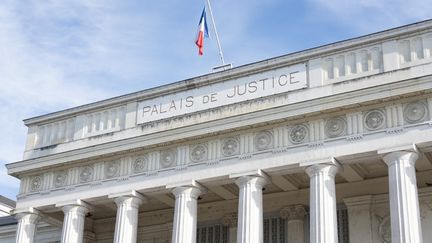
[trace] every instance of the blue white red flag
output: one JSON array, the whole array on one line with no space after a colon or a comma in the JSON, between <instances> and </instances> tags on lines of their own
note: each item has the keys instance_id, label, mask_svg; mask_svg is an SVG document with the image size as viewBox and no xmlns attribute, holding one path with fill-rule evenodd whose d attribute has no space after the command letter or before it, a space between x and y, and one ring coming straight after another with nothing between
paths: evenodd
<instances>
[{"instance_id":1,"label":"blue white red flag","mask_svg":"<svg viewBox=\"0 0 432 243\"><path fill-rule=\"evenodd\" d=\"M208 38L209 36L206 18L206 8L204 7L200 20L198 27L198 31L197 35L196 40L195 42L199 49L199 55L203 55L204 38Z\"/></svg>"}]
</instances>

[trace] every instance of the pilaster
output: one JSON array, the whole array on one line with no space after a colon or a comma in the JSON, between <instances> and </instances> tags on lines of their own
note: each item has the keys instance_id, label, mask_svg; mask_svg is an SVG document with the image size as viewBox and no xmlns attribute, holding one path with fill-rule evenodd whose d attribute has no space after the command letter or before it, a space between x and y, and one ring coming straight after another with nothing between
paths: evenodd
<instances>
[{"instance_id":1,"label":"pilaster","mask_svg":"<svg viewBox=\"0 0 432 243\"><path fill-rule=\"evenodd\" d=\"M223 223L223 225L228 227L229 229L229 243L237 243L237 226L238 222L237 213L226 214L222 219Z\"/></svg>"},{"instance_id":2,"label":"pilaster","mask_svg":"<svg viewBox=\"0 0 432 243\"><path fill-rule=\"evenodd\" d=\"M286 228L287 238L287 243L304 243L305 239L304 234L305 236L304 227L304 221L305 217L307 214L305 207L302 205L294 205L283 208L280 212L280 214L282 218L287 220Z\"/></svg>"}]
</instances>

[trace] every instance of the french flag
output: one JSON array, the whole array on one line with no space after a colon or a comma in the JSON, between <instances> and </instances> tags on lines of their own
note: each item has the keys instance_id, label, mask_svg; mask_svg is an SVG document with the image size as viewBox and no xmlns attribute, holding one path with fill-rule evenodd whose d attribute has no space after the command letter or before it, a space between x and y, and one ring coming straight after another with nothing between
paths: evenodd
<instances>
[{"instance_id":1,"label":"french flag","mask_svg":"<svg viewBox=\"0 0 432 243\"><path fill-rule=\"evenodd\" d=\"M204 7L202 14L200 18L200 21L198 26L198 30L197 37L195 42L199 49L199 55L203 55L204 38L208 38L209 36L206 18L206 8Z\"/></svg>"}]
</instances>

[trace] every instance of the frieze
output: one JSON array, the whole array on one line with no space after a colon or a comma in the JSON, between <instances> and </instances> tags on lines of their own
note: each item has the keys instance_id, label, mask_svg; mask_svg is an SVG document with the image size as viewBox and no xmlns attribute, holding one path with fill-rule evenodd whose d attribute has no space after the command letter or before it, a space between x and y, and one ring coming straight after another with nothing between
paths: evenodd
<instances>
[{"instance_id":1,"label":"frieze","mask_svg":"<svg viewBox=\"0 0 432 243\"><path fill-rule=\"evenodd\" d=\"M54 174L54 187L59 188L57 187L62 187L66 185L68 177L68 172L66 171L56 171Z\"/></svg>"},{"instance_id":2,"label":"frieze","mask_svg":"<svg viewBox=\"0 0 432 243\"><path fill-rule=\"evenodd\" d=\"M375 109L370 111L369 111L364 114L364 126L367 130L372 131L382 129L385 127L385 115L383 111L379 109Z\"/></svg>"},{"instance_id":3,"label":"frieze","mask_svg":"<svg viewBox=\"0 0 432 243\"><path fill-rule=\"evenodd\" d=\"M177 149L175 148L169 148L171 149L167 149L160 151L160 167L163 168L168 168L176 165L177 157Z\"/></svg>"},{"instance_id":4,"label":"frieze","mask_svg":"<svg viewBox=\"0 0 432 243\"><path fill-rule=\"evenodd\" d=\"M331 138L339 137L344 135L346 134L347 126L346 121L344 117L336 117L327 120L325 126L325 131L326 137Z\"/></svg>"},{"instance_id":5,"label":"frieze","mask_svg":"<svg viewBox=\"0 0 432 243\"><path fill-rule=\"evenodd\" d=\"M289 134L289 138L290 142L294 144L298 144L306 142L309 135L309 129L307 125L305 124L300 124L293 126L290 130Z\"/></svg>"},{"instance_id":6,"label":"frieze","mask_svg":"<svg viewBox=\"0 0 432 243\"><path fill-rule=\"evenodd\" d=\"M24 188L19 196L50 190L74 190L76 185L83 184L90 184L101 185L105 179L114 179L118 182L127 181L133 175L155 176L170 170L178 174L192 166L215 166L226 160L230 161L234 158L244 161L262 153L287 153L292 149L303 145L308 149L317 149L334 139L344 139L353 143L363 139L369 134L380 132L388 135L397 134L402 132L415 124L420 124L430 123L429 118L430 111L425 100L419 100L402 105L393 103L386 107L376 108L335 116L331 116L327 119L317 118L293 124L284 124L263 130L249 131L245 135L238 133L228 135L224 137L211 138L201 141L188 144L160 146L160 150L136 151L136 154L125 157L102 161L97 161L77 167L66 168L47 173L52 173L51 177L41 174L27 177ZM361 114L356 118L366 129L348 129L347 121L353 122L353 114ZM403 122L401 126L386 120L393 117L394 107L399 107L399 111L403 111L398 119ZM52 178L45 183L44 178Z\"/></svg>"},{"instance_id":7,"label":"frieze","mask_svg":"<svg viewBox=\"0 0 432 243\"><path fill-rule=\"evenodd\" d=\"M34 192L35 191L40 191L42 189L43 181L43 176L41 175L36 175L38 176L34 176L30 181L30 191Z\"/></svg>"},{"instance_id":8,"label":"frieze","mask_svg":"<svg viewBox=\"0 0 432 243\"><path fill-rule=\"evenodd\" d=\"M407 104L406 103L404 110L404 120L409 124L411 124L421 122L426 120L428 115L427 105L425 103L421 102L415 102Z\"/></svg>"},{"instance_id":9,"label":"frieze","mask_svg":"<svg viewBox=\"0 0 432 243\"><path fill-rule=\"evenodd\" d=\"M108 161L110 162L105 162L104 166L104 170L105 178L110 179L108 178L113 178L119 176L120 170L120 162L118 161Z\"/></svg>"},{"instance_id":10,"label":"frieze","mask_svg":"<svg viewBox=\"0 0 432 243\"><path fill-rule=\"evenodd\" d=\"M271 131L265 130L267 131L261 131L256 134L255 135L254 140L254 144L256 151L260 151L267 150L271 148L273 148L273 134Z\"/></svg>"},{"instance_id":11,"label":"frieze","mask_svg":"<svg viewBox=\"0 0 432 243\"><path fill-rule=\"evenodd\" d=\"M79 181L82 183L90 182L93 178L94 172L94 170L92 166L85 166L80 168Z\"/></svg>"},{"instance_id":12,"label":"frieze","mask_svg":"<svg viewBox=\"0 0 432 243\"><path fill-rule=\"evenodd\" d=\"M208 148L207 144L198 144L190 146L190 160L193 162L199 162L204 161L208 159Z\"/></svg>"},{"instance_id":13,"label":"frieze","mask_svg":"<svg viewBox=\"0 0 432 243\"><path fill-rule=\"evenodd\" d=\"M240 152L240 145L239 138L237 137L231 137L222 140L222 151L221 151L223 156L227 157L235 155L238 155Z\"/></svg>"}]
</instances>

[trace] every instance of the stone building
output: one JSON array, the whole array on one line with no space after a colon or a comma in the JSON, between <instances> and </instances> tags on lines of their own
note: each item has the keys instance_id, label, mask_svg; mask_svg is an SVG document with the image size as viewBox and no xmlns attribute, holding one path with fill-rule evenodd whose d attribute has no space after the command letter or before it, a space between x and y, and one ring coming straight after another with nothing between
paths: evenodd
<instances>
[{"instance_id":1,"label":"stone building","mask_svg":"<svg viewBox=\"0 0 432 243\"><path fill-rule=\"evenodd\" d=\"M19 242L63 242L220 243L308 243L415 243L432 242L432 21L425 21L242 66L25 120L28 132L23 160L7 165L8 173L20 179L21 183L15 211L18 224L8 227L0 227L0 242Z\"/></svg>"}]
</instances>

